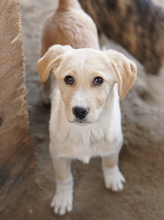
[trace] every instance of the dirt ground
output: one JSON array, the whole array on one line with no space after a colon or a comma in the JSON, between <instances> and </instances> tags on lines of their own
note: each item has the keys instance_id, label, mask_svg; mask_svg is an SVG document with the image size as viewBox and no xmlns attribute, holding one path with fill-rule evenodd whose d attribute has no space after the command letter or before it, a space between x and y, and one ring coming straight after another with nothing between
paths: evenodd
<instances>
[{"instance_id":1,"label":"dirt ground","mask_svg":"<svg viewBox=\"0 0 164 220\"><path fill-rule=\"evenodd\" d=\"M53 196L55 189L55 177L49 154L49 145L48 124L50 113L50 108L42 105L41 92L41 84L36 69L36 63L39 57L40 40L39 42L40 29L47 15L55 9L56 5L56 0L22 0L21 4L22 18L23 40L25 55L25 61L27 81L27 98L30 122L31 134L33 140L36 162L36 166L34 178L32 184L28 186L26 191L16 203L10 205L3 213L0 217L1 220L53 220L57 219L70 220L158 220L164 219L164 175L163 171L164 165L164 102L163 96L164 92L163 83L164 85L164 73L157 77L155 76L147 77L142 66L136 61L138 68L138 80L125 99L121 101L123 134L125 138L123 148L120 155L120 167L126 179L125 189L119 193L115 193L107 190L104 185L101 169L101 162L99 158L92 159L90 164L86 165L78 161L74 161L72 165L72 170L75 182L74 201L74 208L72 212L62 217L55 215L50 207L50 202ZM113 48L119 50L133 59L124 49L110 41L108 42L102 38L101 43Z\"/></svg>"}]
</instances>

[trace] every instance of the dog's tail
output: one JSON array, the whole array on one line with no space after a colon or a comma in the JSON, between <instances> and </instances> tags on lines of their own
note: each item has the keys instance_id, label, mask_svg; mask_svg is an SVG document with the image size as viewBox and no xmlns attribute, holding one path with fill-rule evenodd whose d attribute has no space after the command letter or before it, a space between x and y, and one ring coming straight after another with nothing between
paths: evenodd
<instances>
[{"instance_id":1,"label":"dog's tail","mask_svg":"<svg viewBox=\"0 0 164 220\"><path fill-rule=\"evenodd\" d=\"M79 8L80 7L81 8L80 4L79 4L78 0L59 0L59 2L57 10L64 10L68 8L69 7Z\"/></svg>"}]
</instances>

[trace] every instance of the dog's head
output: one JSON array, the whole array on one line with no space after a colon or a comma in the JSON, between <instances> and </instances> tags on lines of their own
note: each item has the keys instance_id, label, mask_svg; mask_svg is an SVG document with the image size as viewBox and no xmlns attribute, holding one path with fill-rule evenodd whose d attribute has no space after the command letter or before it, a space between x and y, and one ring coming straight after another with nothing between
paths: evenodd
<instances>
[{"instance_id":1,"label":"dog's head","mask_svg":"<svg viewBox=\"0 0 164 220\"><path fill-rule=\"evenodd\" d=\"M84 123L82 124L92 123L98 120L99 117L103 110L105 104L112 91L114 84L118 82L118 93L121 98L125 98L124 97L129 90L133 84L136 78L136 65L130 60L120 53L113 50L109 50L104 52L98 50L90 49L74 49L69 46L56 45L51 47L43 57L38 61L37 66L41 81L44 82L46 81L51 71L53 72L58 84L60 91L62 99L65 105L65 111L68 122L73 122L79 124Z\"/></svg>"}]
</instances>

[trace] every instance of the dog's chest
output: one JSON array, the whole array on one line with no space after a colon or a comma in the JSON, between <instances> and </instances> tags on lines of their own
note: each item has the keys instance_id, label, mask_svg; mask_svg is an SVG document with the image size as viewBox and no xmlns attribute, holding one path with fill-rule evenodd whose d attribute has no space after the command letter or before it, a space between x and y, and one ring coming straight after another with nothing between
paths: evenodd
<instances>
[{"instance_id":1,"label":"dog's chest","mask_svg":"<svg viewBox=\"0 0 164 220\"><path fill-rule=\"evenodd\" d=\"M108 130L96 127L95 128L87 127L77 127L73 126L71 130L66 128L62 131L63 130L58 130L51 139L54 137L55 152L56 156L63 157L70 157L68 158L78 159L84 162L84 163L88 163L92 157L101 156L106 156L111 154L115 152L116 148L116 143L118 140L118 134L115 133L115 136L113 136L114 133L108 129Z\"/></svg>"},{"instance_id":2,"label":"dog's chest","mask_svg":"<svg viewBox=\"0 0 164 220\"><path fill-rule=\"evenodd\" d=\"M112 144L107 146L103 143L94 143L96 144L86 145L81 145L83 144L75 145L73 144L72 146L68 147L68 152L67 150L63 151L62 155L59 156L69 157L74 159L78 159L84 162L85 163L89 163L90 159L93 157L101 156L101 157L109 155L115 153L115 149L116 151L114 144L112 147Z\"/></svg>"},{"instance_id":3,"label":"dog's chest","mask_svg":"<svg viewBox=\"0 0 164 220\"><path fill-rule=\"evenodd\" d=\"M89 162L91 157L101 156L105 156L109 155L113 153L117 150L117 146L119 145L120 137L122 137L120 118L120 113L118 103L113 101L113 106L110 102L110 111L108 106L108 110L103 111L107 113L102 114L98 121L85 126L79 126L73 123L69 123L66 117L65 112L65 108L63 102L61 102L61 97L57 88L55 94L54 92L54 97L52 105L51 117L50 122L50 133L51 145L53 145L54 150L54 154L59 157L66 157L73 158L81 160L86 163ZM113 108L116 111L112 111Z\"/></svg>"}]
</instances>

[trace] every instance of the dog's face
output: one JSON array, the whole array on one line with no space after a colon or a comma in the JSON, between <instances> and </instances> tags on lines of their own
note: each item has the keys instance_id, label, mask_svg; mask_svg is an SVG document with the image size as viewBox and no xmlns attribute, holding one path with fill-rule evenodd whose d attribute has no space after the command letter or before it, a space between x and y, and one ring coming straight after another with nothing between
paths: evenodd
<instances>
[{"instance_id":1,"label":"dog's face","mask_svg":"<svg viewBox=\"0 0 164 220\"><path fill-rule=\"evenodd\" d=\"M110 93L115 82L115 78L114 74L107 74L110 72L112 73L112 68L110 69L108 63L103 59L104 53L100 53L99 51L80 49L82 50L73 50L70 52L65 54L62 59L60 64L58 68L54 70L54 73L60 89L61 95L65 105L65 109L67 118L69 122L82 123L91 123L96 121L101 113L104 105Z\"/></svg>"},{"instance_id":2,"label":"dog's face","mask_svg":"<svg viewBox=\"0 0 164 220\"><path fill-rule=\"evenodd\" d=\"M121 54L111 50L104 52L98 50L90 49L73 49L68 46L63 46L57 45L50 48L48 52L39 60L38 65L38 70L40 75L41 81L45 81L47 78L51 69L54 74L58 84L60 90L61 96L65 106L65 113L68 121L80 125L85 125L97 121L100 115L103 111L103 108L107 100L110 95L114 85L117 81L118 85L120 98L123 98L134 82L136 77L136 67L134 63L126 58Z\"/></svg>"}]
</instances>

